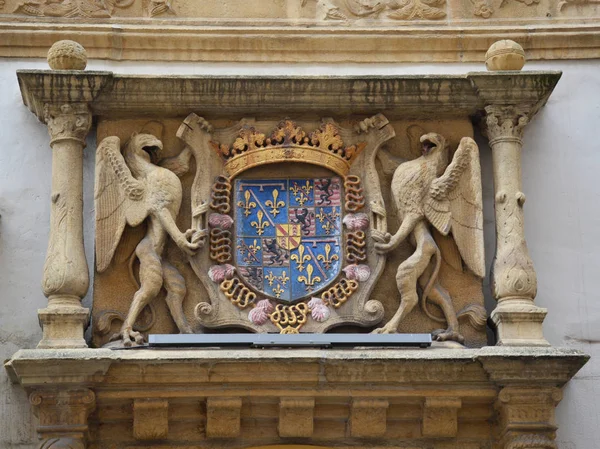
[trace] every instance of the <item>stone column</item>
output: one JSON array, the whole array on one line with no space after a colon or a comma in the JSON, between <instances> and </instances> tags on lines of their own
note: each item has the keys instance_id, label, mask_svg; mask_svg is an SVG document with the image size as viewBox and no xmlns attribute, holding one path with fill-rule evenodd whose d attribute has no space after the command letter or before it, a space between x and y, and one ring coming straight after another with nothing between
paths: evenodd
<instances>
[{"instance_id":1,"label":"stone column","mask_svg":"<svg viewBox=\"0 0 600 449\"><path fill-rule=\"evenodd\" d=\"M50 145L52 149L52 178L50 232L47 254L42 279L42 289L48 300L48 307L37 311L43 331L43 337L37 348L78 348L87 346L84 337L84 330L88 321L89 310L82 307L81 302L89 287L89 277L83 242L83 151L86 137L90 128L92 117L87 103L70 103L66 104L45 104L44 112L51 140Z\"/></svg>"},{"instance_id":2,"label":"stone column","mask_svg":"<svg viewBox=\"0 0 600 449\"><path fill-rule=\"evenodd\" d=\"M522 191L521 162L522 136L524 128L529 121L530 112L526 107L489 105L486 109L485 129L492 152L495 195L496 253L492 270L493 294L499 304L490 316L497 327L498 345L518 346L520 345L533 346L549 345L543 336L542 323L547 311L533 304L537 289L536 274L528 251L524 233L524 219L523 206L526 198Z\"/></svg>"}]
</instances>

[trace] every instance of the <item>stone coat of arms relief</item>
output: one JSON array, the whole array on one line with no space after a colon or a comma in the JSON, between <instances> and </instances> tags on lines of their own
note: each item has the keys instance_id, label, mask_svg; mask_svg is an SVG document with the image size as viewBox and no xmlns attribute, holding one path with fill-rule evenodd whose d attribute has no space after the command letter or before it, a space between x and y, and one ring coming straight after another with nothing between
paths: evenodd
<instances>
[{"instance_id":1,"label":"stone coat of arms relief","mask_svg":"<svg viewBox=\"0 0 600 449\"><path fill-rule=\"evenodd\" d=\"M481 178L477 145L468 136L472 135L471 123L390 122L381 114L358 121L267 120L214 121L210 122L192 113L185 120L100 122L98 132L96 195L96 269L93 314L94 345L140 345L148 333L196 333L241 330L266 333L322 333L330 330L372 332L433 332L434 338L478 346L485 344L485 314L481 284L484 271L481 198Z\"/></svg>"}]
</instances>

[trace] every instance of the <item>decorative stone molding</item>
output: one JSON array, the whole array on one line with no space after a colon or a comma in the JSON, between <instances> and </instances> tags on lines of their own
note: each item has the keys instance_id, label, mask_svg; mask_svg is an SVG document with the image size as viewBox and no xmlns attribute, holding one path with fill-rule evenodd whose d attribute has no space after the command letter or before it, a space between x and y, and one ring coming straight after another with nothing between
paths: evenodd
<instances>
[{"instance_id":1,"label":"decorative stone molding","mask_svg":"<svg viewBox=\"0 0 600 449\"><path fill-rule=\"evenodd\" d=\"M38 347L87 347L83 337L83 332L88 319L88 309L81 307L81 300L88 290L89 278L83 243L83 149L85 145L85 138L91 126L91 113L86 103L74 103L52 104L46 103L43 109L50 136L50 145L53 152L50 231L48 247L42 282L42 290L48 298L48 307L37 312L45 335Z\"/></svg>"},{"instance_id":2,"label":"decorative stone molding","mask_svg":"<svg viewBox=\"0 0 600 449\"><path fill-rule=\"evenodd\" d=\"M509 0L502 2L487 0L448 1L444 0L286 0L268 5L260 1L210 0L199 3L192 0L116 0L109 2L60 0L46 1L24 0L2 0L7 3L0 13L0 57L43 57L47 48L59 39L77 38L93 58L115 60L277 62L354 62L358 63L437 62L480 62L491 43L505 37L507 33L506 23L510 23L510 34L513 39L525 43L529 60L598 58L600 54L598 19L600 7L595 0ZM114 38L114 23L119 25L119 39Z\"/></svg>"},{"instance_id":3,"label":"decorative stone molding","mask_svg":"<svg viewBox=\"0 0 600 449\"><path fill-rule=\"evenodd\" d=\"M88 416L95 407L95 395L92 390L85 388L64 388L55 387L51 389L36 389L30 394L29 399L35 414L39 420L37 431L39 437L42 441L40 449L85 449L88 435Z\"/></svg>"},{"instance_id":4,"label":"decorative stone molding","mask_svg":"<svg viewBox=\"0 0 600 449\"><path fill-rule=\"evenodd\" d=\"M169 425L168 421L169 407L168 400L162 399L135 399L133 403L133 434L135 439L140 440L155 440L167 438Z\"/></svg>"},{"instance_id":5,"label":"decorative stone molding","mask_svg":"<svg viewBox=\"0 0 600 449\"><path fill-rule=\"evenodd\" d=\"M241 398L215 397L211 397L207 399L207 411L206 434L208 438L234 438L240 435L240 418L242 402Z\"/></svg>"},{"instance_id":6,"label":"decorative stone molding","mask_svg":"<svg viewBox=\"0 0 600 449\"><path fill-rule=\"evenodd\" d=\"M315 402L314 398L281 398L279 405L279 421L278 430L280 438L291 437L308 438L312 437L314 426L313 426Z\"/></svg>"},{"instance_id":7,"label":"decorative stone molding","mask_svg":"<svg viewBox=\"0 0 600 449\"><path fill-rule=\"evenodd\" d=\"M519 387L505 387L500 391L496 405L499 421L497 439L502 449L556 449L557 445L554 441L556 434L555 408L562 398L562 392L557 388L537 389Z\"/></svg>"},{"instance_id":8,"label":"decorative stone molding","mask_svg":"<svg viewBox=\"0 0 600 449\"><path fill-rule=\"evenodd\" d=\"M535 306L533 302L537 292L537 283L536 274L525 242L523 206L526 198L522 191L521 170L521 160L522 138L524 127L529 123L531 115L531 107L526 105L508 106L489 105L485 109L486 114L484 130L488 137L493 157L496 222L496 251L492 272L493 293L499 305L490 315L498 328L498 345L549 345L543 337L542 324L547 310Z\"/></svg>"},{"instance_id":9,"label":"decorative stone molding","mask_svg":"<svg viewBox=\"0 0 600 449\"><path fill-rule=\"evenodd\" d=\"M150 437L153 425L157 430L152 438L160 438L159 447L199 447L210 438L213 444L226 437L230 446L256 446L289 443L291 438L302 438L305 445L326 446L333 440L346 447L364 448L383 438L390 447L482 448L502 443L501 448L524 448L516 443L536 441L553 444L555 426L553 410L560 397L560 389L588 359L578 351L547 348L488 347L481 349L418 349L403 351L372 348L367 351L306 349L236 350L218 349L117 351L105 349L21 350L5 365L11 377L29 391L40 418L40 434L48 443L57 439L64 448L75 439L75 449L83 448L83 436L89 427L94 448L146 447L152 439L136 440L139 436ZM294 412L298 412L296 436L283 436L282 429L291 429L294 422ZM86 421L94 402L90 389L96 393L97 411ZM226 392L231 396L209 396Z\"/></svg>"}]
</instances>

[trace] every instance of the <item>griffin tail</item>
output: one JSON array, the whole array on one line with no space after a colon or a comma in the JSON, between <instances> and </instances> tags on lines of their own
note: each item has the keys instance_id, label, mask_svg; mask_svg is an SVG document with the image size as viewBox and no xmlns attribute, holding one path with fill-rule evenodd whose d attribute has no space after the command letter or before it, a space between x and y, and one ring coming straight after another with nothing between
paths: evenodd
<instances>
[{"instance_id":1,"label":"griffin tail","mask_svg":"<svg viewBox=\"0 0 600 449\"><path fill-rule=\"evenodd\" d=\"M433 272L430 277L424 289L422 294L420 303L422 311L431 319L437 322L446 322L446 318L440 318L434 315L428 310L427 305L427 299L431 290L438 278L439 272L441 265L441 253L436 244L435 247L435 264Z\"/></svg>"}]
</instances>

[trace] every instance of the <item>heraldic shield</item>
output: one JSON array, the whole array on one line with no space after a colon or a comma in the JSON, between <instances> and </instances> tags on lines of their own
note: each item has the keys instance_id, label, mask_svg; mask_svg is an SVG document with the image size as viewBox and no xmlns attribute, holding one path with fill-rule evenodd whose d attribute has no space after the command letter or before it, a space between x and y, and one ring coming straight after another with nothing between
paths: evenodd
<instances>
[{"instance_id":1,"label":"heraldic shield","mask_svg":"<svg viewBox=\"0 0 600 449\"><path fill-rule=\"evenodd\" d=\"M289 303L315 295L335 281L341 270L342 255L342 186L340 177L283 179L237 179L234 186L235 198L235 265L241 279L255 291L265 297Z\"/></svg>"},{"instance_id":2,"label":"heraldic shield","mask_svg":"<svg viewBox=\"0 0 600 449\"><path fill-rule=\"evenodd\" d=\"M197 163L191 194L192 212L192 227L205 235L206 246L189 261L206 292L195 307L195 315L200 325L207 328L241 327L254 332L323 332L340 325L374 326L383 319L383 305L369 296L385 266L386 258L374 251L371 237L378 233L384 236L387 231L384 206L375 164L376 154L381 144L394 137L394 130L383 115L377 115L345 128L330 119L299 124L287 119L279 122L244 119L232 127L215 129L203 118L191 113L179 129L178 135L193 153Z\"/></svg>"}]
</instances>

